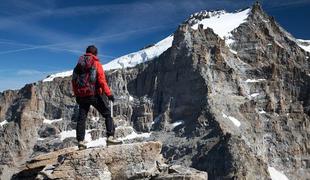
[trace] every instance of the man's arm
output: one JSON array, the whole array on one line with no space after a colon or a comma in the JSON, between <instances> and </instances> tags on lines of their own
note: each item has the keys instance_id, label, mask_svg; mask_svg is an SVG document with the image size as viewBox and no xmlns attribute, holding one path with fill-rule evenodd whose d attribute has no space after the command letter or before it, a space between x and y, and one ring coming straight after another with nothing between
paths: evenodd
<instances>
[{"instance_id":1,"label":"man's arm","mask_svg":"<svg viewBox=\"0 0 310 180\"><path fill-rule=\"evenodd\" d=\"M111 91L107 83L105 74L103 69L101 63L97 61L96 63L97 73L97 80L100 86L100 89L101 87L103 91L108 97L112 95Z\"/></svg>"}]
</instances>

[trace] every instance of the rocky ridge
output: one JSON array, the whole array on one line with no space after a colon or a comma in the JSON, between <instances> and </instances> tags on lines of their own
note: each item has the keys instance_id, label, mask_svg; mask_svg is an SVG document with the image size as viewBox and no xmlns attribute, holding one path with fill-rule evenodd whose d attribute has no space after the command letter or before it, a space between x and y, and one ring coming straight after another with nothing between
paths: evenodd
<instances>
[{"instance_id":1,"label":"rocky ridge","mask_svg":"<svg viewBox=\"0 0 310 180\"><path fill-rule=\"evenodd\" d=\"M264 12L258 3L250 9L244 22L230 32L229 41L219 36L215 30L198 23L204 18L213 18L211 16L185 22L179 26L174 35L172 46L155 59L130 68L118 69L107 72L108 80L113 91L118 99L114 106L115 121L119 127L119 136L128 143L154 140L162 142L162 153L168 164L177 164L208 172L209 179L269 179L275 170L291 179L305 179L310 176L309 141L310 85L309 53L299 46L296 39L282 28L275 20ZM6 91L0 94L0 121L4 122L0 130L1 178L18 173L25 162L31 158L75 145L74 132L77 108L71 93L70 76L47 82L40 82L28 85L18 91ZM92 109L87 123L88 135L92 141L105 137L103 119ZM226 14L222 11L215 16ZM197 23L197 28L191 28Z\"/></svg>"}]
</instances>

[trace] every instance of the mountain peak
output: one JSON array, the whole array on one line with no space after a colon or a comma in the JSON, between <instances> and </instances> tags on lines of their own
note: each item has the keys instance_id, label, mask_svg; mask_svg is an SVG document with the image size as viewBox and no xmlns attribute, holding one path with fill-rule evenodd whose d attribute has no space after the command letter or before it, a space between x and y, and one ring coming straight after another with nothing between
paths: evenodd
<instances>
[{"instance_id":1,"label":"mountain peak","mask_svg":"<svg viewBox=\"0 0 310 180\"><path fill-rule=\"evenodd\" d=\"M210 18L212 17L216 17L216 16L218 17L226 13L228 13L224 10L214 10L210 11L206 10L202 10L204 11L197 12L191 15L185 22L186 23L192 26L192 25L196 24L200 21L204 19Z\"/></svg>"},{"instance_id":2,"label":"mountain peak","mask_svg":"<svg viewBox=\"0 0 310 180\"><path fill-rule=\"evenodd\" d=\"M252 9L253 14L255 12L262 12L263 11L261 5L259 1L257 1L253 4Z\"/></svg>"},{"instance_id":3,"label":"mountain peak","mask_svg":"<svg viewBox=\"0 0 310 180\"><path fill-rule=\"evenodd\" d=\"M198 13L196 13L190 16L190 18L186 21L191 27L191 28L195 30L198 29L198 26L202 26L204 28L202 29L211 28L214 32L216 34L225 41L228 46L234 42L231 32L238 27L243 23L246 22L247 19L250 13L250 8L246 8L248 9L245 9L233 12L227 12L223 10L217 11L202 11Z\"/></svg>"}]
</instances>

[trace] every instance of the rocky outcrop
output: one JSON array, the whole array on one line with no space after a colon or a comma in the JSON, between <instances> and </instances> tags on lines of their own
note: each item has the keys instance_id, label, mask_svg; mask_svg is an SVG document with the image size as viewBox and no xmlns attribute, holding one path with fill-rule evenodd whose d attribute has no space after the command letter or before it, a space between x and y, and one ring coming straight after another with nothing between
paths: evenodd
<instances>
[{"instance_id":1,"label":"rocky outcrop","mask_svg":"<svg viewBox=\"0 0 310 180\"><path fill-rule=\"evenodd\" d=\"M13 179L92 179L100 179L104 180L113 179L152 179L169 180L181 178L184 179L196 179L207 180L207 173L201 172L191 169L185 168L178 166L169 166L163 163L163 159L161 153L161 143L157 142L146 142L144 143L139 143L119 145L111 146L103 148L96 148L79 151L75 148L69 148L42 155L36 157L32 159L23 166L20 172L13 176Z\"/></svg>"},{"instance_id":2,"label":"rocky outcrop","mask_svg":"<svg viewBox=\"0 0 310 180\"><path fill-rule=\"evenodd\" d=\"M174 34L173 46L152 61L140 64L133 68L114 70L107 72L108 81L117 99L114 105L114 120L120 128L117 136L131 142L153 140L162 142L162 153L168 164L181 165L208 172L209 179L269 179L268 167L274 167L292 179L303 179L310 176L309 167L309 134L310 84L309 53L300 48L293 37L276 23L274 19L263 12L259 5L255 3L245 22L231 32L233 42L229 45L211 29L200 26L196 29L190 27L196 20L189 20L180 25ZM19 170L15 169L32 157L76 145L74 136L67 136L74 130L78 108L71 94L70 76L65 78L57 78L50 82L40 82L26 86L18 91L7 91L0 94L0 122L8 121L0 127L0 149L2 153L0 160L0 177L8 177ZM91 110L87 123L87 133L93 141L104 137L104 120L95 110ZM89 157L79 153L74 156L84 159ZM198 20L204 17L205 13L197 14ZM170 174L157 176L169 179ZM148 133L140 135L137 139L137 133ZM134 129L124 127L133 126ZM106 150L93 150L100 152Z\"/></svg>"}]
</instances>

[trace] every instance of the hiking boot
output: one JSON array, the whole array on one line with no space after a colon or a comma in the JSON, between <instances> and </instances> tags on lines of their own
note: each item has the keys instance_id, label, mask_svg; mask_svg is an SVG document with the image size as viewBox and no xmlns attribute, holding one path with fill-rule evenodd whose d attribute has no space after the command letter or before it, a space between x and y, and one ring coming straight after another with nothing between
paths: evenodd
<instances>
[{"instance_id":1,"label":"hiking boot","mask_svg":"<svg viewBox=\"0 0 310 180\"><path fill-rule=\"evenodd\" d=\"M79 140L78 145L79 150L82 150L87 149L87 146L85 141L80 141Z\"/></svg>"},{"instance_id":2,"label":"hiking boot","mask_svg":"<svg viewBox=\"0 0 310 180\"><path fill-rule=\"evenodd\" d=\"M107 145L110 146L108 145L113 145L122 144L123 142L122 141L117 139L113 136L109 136L107 139Z\"/></svg>"}]
</instances>

